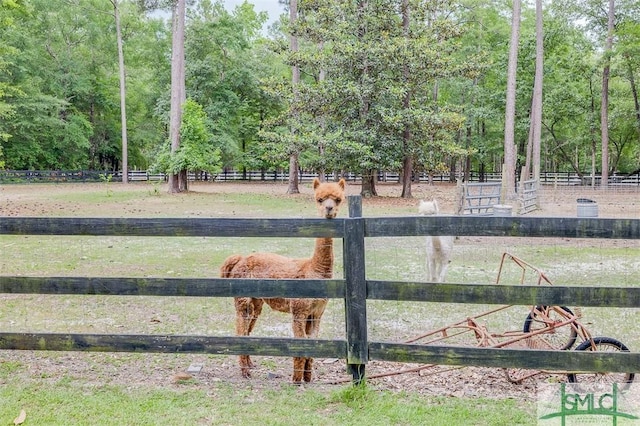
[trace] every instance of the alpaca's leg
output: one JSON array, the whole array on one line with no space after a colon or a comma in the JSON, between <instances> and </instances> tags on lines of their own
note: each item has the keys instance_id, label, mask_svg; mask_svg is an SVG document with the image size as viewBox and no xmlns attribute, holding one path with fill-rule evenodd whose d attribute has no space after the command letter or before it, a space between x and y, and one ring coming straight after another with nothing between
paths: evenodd
<instances>
[{"instance_id":1,"label":"alpaca's leg","mask_svg":"<svg viewBox=\"0 0 640 426\"><path fill-rule=\"evenodd\" d=\"M319 331L320 321L320 317L309 316L306 321L305 328L306 338L317 338ZM305 363L303 369L303 378L304 382L312 382L313 358L305 358ZM323 313L321 311L320 315Z\"/></svg>"},{"instance_id":2,"label":"alpaca's leg","mask_svg":"<svg viewBox=\"0 0 640 426\"><path fill-rule=\"evenodd\" d=\"M249 336L254 327L258 317L261 313L263 301L261 299L243 298L235 298L234 302L236 313L236 335L241 336ZM252 362L249 355L239 355L239 364L243 378L250 378L250 370L253 366Z\"/></svg>"},{"instance_id":3,"label":"alpaca's leg","mask_svg":"<svg viewBox=\"0 0 640 426\"><path fill-rule=\"evenodd\" d=\"M301 357L293 357L293 365L292 382L295 384L299 384L303 383L304 379L306 371L305 370L306 366L307 358Z\"/></svg>"},{"instance_id":4,"label":"alpaca's leg","mask_svg":"<svg viewBox=\"0 0 640 426\"><path fill-rule=\"evenodd\" d=\"M320 319L312 316L308 317L305 325L306 327L305 331L307 338L317 338L319 331ZM312 382L313 358L308 358L304 358L305 361L303 369L303 378L304 382Z\"/></svg>"},{"instance_id":5,"label":"alpaca's leg","mask_svg":"<svg viewBox=\"0 0 640 426\"><path fill-rule=\"evenodd\" d=\"M315 338L318 336L319 332L319 319L315 317L311 316L307 318L305 325L305 336L308 338Z\"/></svg>"},{"instance_id":6,"label":"alpaca's leg","mask_svg":"<svg viewBox=\"0 0 640 426\"><path fill-rule=\"evenodd\" d=\"M295 383L301 383L305 376L306 370L307 358L301 357L293 357L293 366L292 381ZM306 338L307 319L306 316L294 315L292 325L294 337L299 338Z\"/></svg>"},{"instance_id":7,"label":"alpaca's leg","mask_svg":"<svg viewBox=\"0 0 640 426\"><path fill-rule=\"evenodd\" d=\"M442 250L438 239L434 244L433 260L434 266L433 278L434 282L438 282L438 283L442 282L443 261L442 254Z\"/></svg>"},{"instance_id":8,"label":"alpaca's leg","mask_svg":"<svg viewBox=\"0 0 640 426\"><path fill-rule=\"evenodd\" d=\"M256 323L258 318L261 314L264 303L263 299L252 298L251 301L253 305L253 314L250 319L248 330L248 335L252 332Z\"/></svg>"},{"instance_id":9,"label":"alpaca's leg","mask_svg":"<svg viewBox=\"0 0 640 426\"><path fill-rule=\"evenodd\" d=\"M433 237L428 236L426 239L426 255L427 277L429 282L434 282L437 276L435 270L436 266L434 248L434 244Z\"/></svg>"},{"instance_id":10,"label":"alpaca's leg","mask_svg":"<svg viewBox=\"0 0 640 426\"><path fill-rule=\"evenodd\" d=\"M439 273L438 282L441 283L445 281L445 277L449 266L449 261L446 259L444 259L444 262L440 265L440 269Z\"/></svg>"},{"instance_id":11,"label":"alpaca's leg","mask_svg":"<svg viewBox=\"0 0 640 426\"><path fill-rule=\"evenodd\" d=\"M453 237L444 236L438 238L438 246L436 251L438 260L438 282L444 282L448 268L450 263L451 255L453 248Z\"/></svg>"},{"instance_id":12,"label":"alpaca's leg","mask_svg":"<svg viewBox=\"0 0 640 426\"><path fill-rule=\"evenodd\" d=\"M313 358L305 358L305 363L304 367L303 378L304 382L311 382L312 380L313 362Z\"/></svg>"},{"instance_id":13,"label":"alpaca's leg","mask_svg":"<svg viewBox=\"0 0 640 426\"><path fill-rule=\"evenodd\" d=\"M426 275L427 281L431 282L431 272L432 270L431 259L427 256L425 264L426 264L427 273Z\"/></svg>"},{"instance_id":14,"label":"alpaca's leg","mask_svg":"<svg viewBox=\"0 0 640 426\"><path fill-rule=\"evenodd\" d=\"M430 266L429 277L430 281L439 283L444 282L444 278L448 267L448 256L447 247L443 246L443 241L441 237L428 237L427 252L428 262Z\"/></svg>"}]
</instances>

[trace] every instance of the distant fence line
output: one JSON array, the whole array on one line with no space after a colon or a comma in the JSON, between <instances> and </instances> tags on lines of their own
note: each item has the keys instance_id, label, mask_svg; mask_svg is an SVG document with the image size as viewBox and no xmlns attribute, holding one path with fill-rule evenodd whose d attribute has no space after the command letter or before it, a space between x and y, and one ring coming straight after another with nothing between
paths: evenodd
<instances>
[{"instance_id":1,"label":"distant fence line","mask_svg":"<svg viewBox=\"0 0 640 426\"><path fill-rule=\"evenodd\" d=\"M0 183L46 183L69 182L122 182L122 172L83 170L0 170ZM237 181L288 181L288 171L270 170L250 171L225 170L216 174L212 174L205 172L189 173L187 178L191 181L214 181L218 182ZM582 176L571 172L545 172L540 175L540 184L546 185L577 186L588 186L592 184L594 177L586 174ZM147 171L132 170L128 172L129 182L163 182L168 177L162 173L154 173ZM415 173L413 182L425 183L430 181L437 182L452 182L463 177L461 173L453 175L447 173L431 175L424 173ZM617 175L609 176L609 186L640 186L640 172L632 175ZM467 182L501 182L501 173L488 173L470 172ZM400 174L396 172L378 172L378 182L400 183ZM299 176L300 182L311 182L317 173L309 171L302 171ZM352 183L361 181L361 174L348 172L340 175ZM326 173L327 180L333 180L337 175L333 173ZM600 175L595 175L595 185L599 185L601 179Z\"/></svg>"}]
</instances>

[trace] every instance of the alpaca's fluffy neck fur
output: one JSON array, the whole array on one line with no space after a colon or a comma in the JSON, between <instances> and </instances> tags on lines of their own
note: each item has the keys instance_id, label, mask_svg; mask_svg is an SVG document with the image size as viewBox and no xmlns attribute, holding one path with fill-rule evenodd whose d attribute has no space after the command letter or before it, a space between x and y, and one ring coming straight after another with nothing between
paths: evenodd
<instances>
[{"instance_id":1,"label":"alpaca's fluffy neck fur","mask_svg":"<svg viewBox=\"0 0 640 426\"><path fill-rule=\"evenodd\" d=\"M326 278L332 278L333 262L333 242L332 238L317 238L315 242L315 247L313 255L311 259L311 263L313 270Z\"/></svg>"}]
</instances>

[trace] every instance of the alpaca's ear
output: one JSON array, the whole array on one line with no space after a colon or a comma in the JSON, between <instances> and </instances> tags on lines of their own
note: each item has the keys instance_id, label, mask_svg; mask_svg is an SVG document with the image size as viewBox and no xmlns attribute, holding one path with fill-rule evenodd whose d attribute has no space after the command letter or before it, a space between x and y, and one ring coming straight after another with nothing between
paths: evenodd
<instances>
[{"instance_id":1,"label":"alpaca's ear","mask_svg":"<svg viewBox=\"0 0 640 426\"><path fill-rule=\"evenodd\" d=\"M339 182L338 183L338 184L343 190L345 187L346 182L345 182L344 178L341 178Z\"/></svg>"},{"instance_id":2,"label":"alpaca's ear","mask_svg":"<svg viewBox=\"0 0 640 426\"><path fill-rule=\"evenodd\" d=\"M320 180L316 177L315 179L314 177L313 184L312 184L314 191L320 184Z\"/></svg>"}]
</instances>

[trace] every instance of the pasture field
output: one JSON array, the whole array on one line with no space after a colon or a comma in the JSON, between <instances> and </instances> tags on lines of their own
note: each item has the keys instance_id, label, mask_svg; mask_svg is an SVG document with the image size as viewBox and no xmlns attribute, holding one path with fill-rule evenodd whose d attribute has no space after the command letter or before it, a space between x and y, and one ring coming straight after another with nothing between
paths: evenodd
<instances>
[{"instance_id":1,"label":"pasture field","mask_svg":"<svg viewBox=\"0 0 640 426\"><path fill-rule=\"evenodd\" d=\"M310 424L422 424L427 416L430 424L465 424L534 424L536 382L563 379L546 373L517 386L508 382L501 370L466 368L439 374L437 368L370 380L367 389L354 390L349 384L329 384L348 379L343 360L319 359L316 363L316 382L301 388L289 386L291 359L256 356L257 368L251 381L241 379L235 357L196 355L0 351L0 424L9 424L24 408L28 415L43 420L34 424L144 424L287 424L303 422ZM218 268L229 254L271 251L296 258L311 255L314 241L302 238L214 238L1 236L0 241L0 275L42 276L218 277ZM5 216L116 217L316 217L310 185L302 185L300 195L285 195L286 183L193 183L190 193L169 195L161 184L53 184L0 186L0 219ZM0 331L14 332L199 334L234 335L234 312L232 299L0 294ZM555 285L640 286L640 242L628 240L589 240L459 237L446 281L466 283L496 283L501 254L509 252L542 269ZM368 303L369 334L372 340L401 341L490 309L491 305L473 305L372 301ZM423 281L427 277L422 237L367 239L366 267L369 279ZM600 217L640 217L640 191L598 191L570 188L544 188L541 210L532 214L550 216L576 216L575 198L590 198L598 201ZM414 185L414 200L399 199L399 185L379 185L380 197L363 200L363 216L404 216L417 214L418 198L438 198L444 214L454 212L455 186ZM593 334L614 337L635 351L640 350L639 314L632 309L582 308L583 320ZM291 336L288 316L265 309L253 334L257 336ZM485 319L489 330L520 330L529 309L521 305ZM320 338L344 337L344 305L332 300L322 320ZM386 363L370 363L367 374L393 373L416 366ZM342 246L335 243L335 277L342 277ZM518 283L518 271L507 268L500 282ZM195 364L203 367L199 373L184 377L184 371ZM360 186L348 185L348 193L357 195Z\"/></svg>"}]
</instances>

